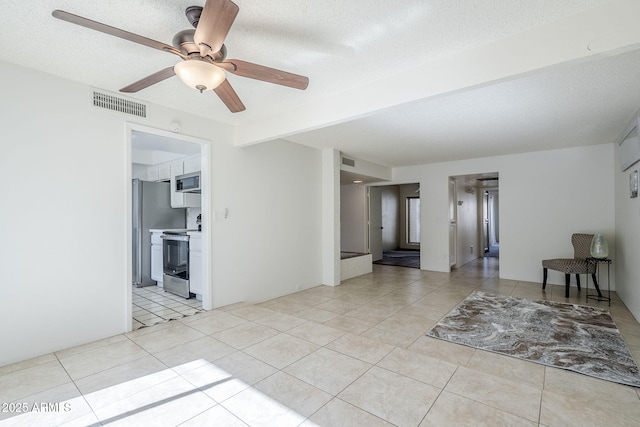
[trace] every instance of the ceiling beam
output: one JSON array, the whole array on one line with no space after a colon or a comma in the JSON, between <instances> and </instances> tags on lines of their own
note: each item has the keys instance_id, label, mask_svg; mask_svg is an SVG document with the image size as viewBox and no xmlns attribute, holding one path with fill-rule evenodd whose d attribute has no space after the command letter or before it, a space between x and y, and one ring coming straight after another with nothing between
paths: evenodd
<instances>
[{"instance_id":1,"label":"ceiling beam","mask_svg":"<svg viewBox=\"0 0 640 427\"><path fill-rule=\"evenodd\" d=\"M618 0L611 3L490 43L446 57L430 61L412 69L400 71L396 74L296 108L271 117L263 117L257 120L239 125L234 131L234 142L236 146L250 145L293 135L371 115L382 110L410 102L492 84L552 67L577 61L585 61L606 55L614 55L640 47L640 27L636 18L640 15L640 3L636 0Z\"/></svg>"}]
</instances>

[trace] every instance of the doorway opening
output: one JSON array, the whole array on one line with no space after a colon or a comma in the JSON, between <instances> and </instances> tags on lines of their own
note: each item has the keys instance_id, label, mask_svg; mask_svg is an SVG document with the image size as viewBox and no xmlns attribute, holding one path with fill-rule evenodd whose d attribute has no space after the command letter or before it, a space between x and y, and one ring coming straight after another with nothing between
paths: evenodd
<instances>
[{"instance_id":1,"label":"doorway opening","mask_svg":"<svg viewBox=\"0 0 640 427\"><path fill-rule=\"evenodd\" d=\"M457 176L449 177L450 234L450 259L452 268L458 268L478 258L499 258L500 251L499 228L499 179L498 172Z\"/></svg>"},{"instance_id":2,"label":"doorway opening","mask_svg":"<svg viewBox=\"0 0 640 427\"><path fill-rule=\"evenodd\" d=\"M127 124L128 161L131 183L128 187L130 205L127 211L128 223L133 225L130 229L128 251L129 275L126 308L128 331L195 314L212 307L212 293L210 275L210 217L208 207L210 203L209 174L209 142L204 140L133 124ZM189 292L185 295L163 286L166 278L163 235L170 233L182 233L189 242L188 258L185 262L189 269L188 278ZM200 193L180 192L175 180L186 174L199 176Z\"/></svg>"},{"instance_id":3,"label":"doorway opening","mask_svg":"<svg viewBox=\"0 0 640 427\"><path fill-rule=\"evenodd\" d=\"M420 228L421 208L420 187L418 183L389 185L370 187L370 209L371 225L369 230L374 264L387 265L415 268L420 268L420 250L421 232ZM372 242L378 242L375 246Z\"/></svg>"}]
</instances>

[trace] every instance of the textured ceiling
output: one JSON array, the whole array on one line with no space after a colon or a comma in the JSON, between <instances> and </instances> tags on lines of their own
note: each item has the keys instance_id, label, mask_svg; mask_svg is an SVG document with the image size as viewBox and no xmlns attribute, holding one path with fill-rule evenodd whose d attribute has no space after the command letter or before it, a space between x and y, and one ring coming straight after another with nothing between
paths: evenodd
<instances>
[{"instance_id":1,"label":"textured ceiling","mask_svg":"<svg viewBox=\"0 0 640 427\"><path fill-rule=\"evenodd\" d=\"M390 101L375 111L340 112L345 94L363 87L390 80L404 72L521 34L592 10L630 1L616 0L486 0L448 1L405 0L392 2L364 0L282 0L260 1L235 0L241 10L226 40L229 58L236 58L308 76L311 82L305 92L231 75L227 76L248 109L244 112L232 115L213 93L200 94L173 78L136 93L134 97L244 128L271 121L282 121L304 107L307 115L320 115L329 110L341 113L319 124L293 126L273 135L311 146L337 148L357 158L394 166L606 142L640 105L638 76L639 54L629 51L561 65L566 58L558 55L558 67L528 72L507 80L503 79L423 99ZM204 5L204 0L117 0L94 2L75 0L5 0L0 3L1 60L36 69L113 92L145 76L176 63L175 56L54 19L50 11L60 9L170 44L174 34L190 27L183 13L188 5ZM528 50L536 46L521 46L522 62L526 63ZM269 135L253 137L252 142L269 139ZM491 64L479 64L481 71Z\"/></svg>"}]
</instances>

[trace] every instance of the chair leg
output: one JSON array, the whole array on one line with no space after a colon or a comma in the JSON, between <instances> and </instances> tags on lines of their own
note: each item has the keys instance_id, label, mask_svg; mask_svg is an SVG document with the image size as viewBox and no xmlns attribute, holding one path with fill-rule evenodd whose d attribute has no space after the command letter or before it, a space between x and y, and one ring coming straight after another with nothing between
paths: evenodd
<instances>
[{"instance_id":1,"label":"chair leg","mask_svg":"<svg viewBox=\"0 0 640 427\"><path fill-rule=\"evenodd\" d=\"M582 290L581 289L580 279L580 275L578 274L576 274L576 278L577 286L578 291Z\"/></svg>"},{"instance_id":2,"label":"chair leg","mask_svg":"<svg viewBox=\"0 0 640 427\"><path fill-rule=\"evenodd\" d=\"M597 277L595 273L594 274L593 272L592 277L594 284L596 290L598 294L598 296L602 297L602 294L597 281Z\"/></svg>"},{"instance_id":3,"label":"chair leg","mask_svg":"<svg viewBox=\"0 0 640 427\"><path fill-rule=\"evenodd\" d=\"M546 287L547 280L548 270L547 268L543 268L543 284L542 289L545 289Z\"/></svg>"},{"instance_id":4,"label":"chair leg","mask_svg":"<svg viewBox=\"0 0 640 427\"><path fill-rule=\"evenodd\" d=\"M565 297L568 298L569 298L570 294L570 274L565 274Z\"/></svg>"}]
</instances>

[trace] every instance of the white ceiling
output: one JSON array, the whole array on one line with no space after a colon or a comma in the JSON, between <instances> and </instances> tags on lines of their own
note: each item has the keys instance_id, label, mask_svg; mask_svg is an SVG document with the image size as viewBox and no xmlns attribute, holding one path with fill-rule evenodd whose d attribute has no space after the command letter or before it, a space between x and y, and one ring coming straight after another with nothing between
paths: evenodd
<instances>
[{"instance_id":1,"label":"white ceiling","mask_svg":"<svg viewBox=\"0 0 640 427\"><path fill-rule=\"evenodd\" d=\"M235 0L241 10L226 40L229 58L236 58L308 76L311 84L305 92L231 75L227 76L248 109L232 115L213 93L200 94L172 78L133 95L137 98L237 126L238 145L280 138L315 147L334 147L353 157L389 166L398 166L610 142L640 106L640 37L626 20L638 16L638 2L631 0L431 0L366 1L296 0L247 1ZM170 44L174 34L190 26L183 13L188 5L203 5L205 0L112 0L104 3L75 0L5 0L1 2L0 59L36 69L113 92L145 76L176 63L178 57L52 18L51 11L60 9Z\"/></svg>"}]
</instances>

